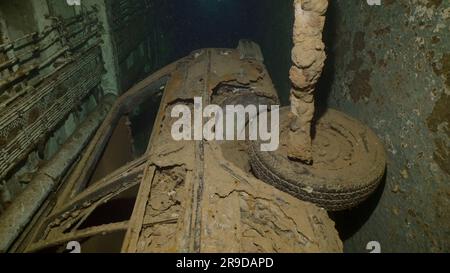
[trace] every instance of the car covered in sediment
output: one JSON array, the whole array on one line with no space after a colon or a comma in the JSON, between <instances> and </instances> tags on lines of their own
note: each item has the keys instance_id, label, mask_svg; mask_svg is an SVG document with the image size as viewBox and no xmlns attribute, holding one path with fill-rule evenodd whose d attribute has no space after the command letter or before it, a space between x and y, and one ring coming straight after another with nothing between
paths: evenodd
<instances>
[{"instance_id":1,"label":"car covered in sediment","mask_svg":"<svg viewBox=\"0 0 450 273\"><path fill-rule=\"evenodd\" d=\"M117 99L105 119L79 157L60 182L36 208L29 219L17 220L16 227L21 227L17 237L9 238L11 252L121 252L125 253L158 252L341 252L343 247L333 222L324 209L298 198L262 181L255 176L250 162L248 141L209 141L205 140L177 141L172 136L172 126L177 119L172 116L172 110L179 104L195 110L195 98L201 98L203 105L279 105L278 96L266 69L259 45L242 39L236 49L201 49L165 67L141 81Z\"/></svg>"}]
</instances>

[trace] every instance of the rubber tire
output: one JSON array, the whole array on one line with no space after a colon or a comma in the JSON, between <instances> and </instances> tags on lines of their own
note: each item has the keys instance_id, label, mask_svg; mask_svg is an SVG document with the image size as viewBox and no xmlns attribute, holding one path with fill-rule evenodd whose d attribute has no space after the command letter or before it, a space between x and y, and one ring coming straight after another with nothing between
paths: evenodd
<instances>
[{"instance_id":1,"label":"rubber tire","mask_svg":"<svg viewBox=\"0 0 450 273\"><path fill-rule=\"evenodd\" d=\"M313 141L314 153L325 151L325 155L331 154L334 159L317 161L320 156L314 155L315 162L312 166L289 160L287 156L287 147L283 142L289 129L289 108L281 108L280 113L280 148L273 152L262 152L260 149L261 141L251 141L249 145L250 164L256 177L269 184L302 200L311 202L329 211L339 211L353 208L365 200L375 191L384 175L386 167L386 157L383 145L371 129L341 112L330 109L316 122L316 136ZM350 160L348 156L350 152Z\"/></svg>"}]
</instances>

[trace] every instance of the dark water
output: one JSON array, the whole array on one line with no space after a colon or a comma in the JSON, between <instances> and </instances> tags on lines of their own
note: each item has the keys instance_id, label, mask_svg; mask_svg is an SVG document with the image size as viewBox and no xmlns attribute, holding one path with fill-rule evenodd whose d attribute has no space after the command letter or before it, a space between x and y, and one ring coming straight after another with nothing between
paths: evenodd
<instances>
[{"instance_id":1,"label":"dark water","mask_svg":"<svg viewBox=\"0 0 450 273\"><path fill-rule=\"evenodd\" d=\"M176 0L173 15L173 21L175 32L176 50L178 57L184 56L188 54L192 51L201 48L215 47L224 48L235 48L241 38L254 39L259 20L256 16L260 13L255 12L255 7L259 1L255 0Z\"/></svg>"},{"instance_id":2,"label":"dark water","mask_svg":"<svg viewBox=\"0 0 450 273\"><path fill-rule=\"evenodd\" d=\"M169 49L172 62L200 48L236 48L240 39L251 39L260 45L265 59L265 63L281 99L284 105L288 103L289 92L291 87L288 75L291 63L293 12L293 0L174 0L169 2L170 6L166 12L170 17L169 23L164 27L172 42Z\"/></svg>"}]
</instances>

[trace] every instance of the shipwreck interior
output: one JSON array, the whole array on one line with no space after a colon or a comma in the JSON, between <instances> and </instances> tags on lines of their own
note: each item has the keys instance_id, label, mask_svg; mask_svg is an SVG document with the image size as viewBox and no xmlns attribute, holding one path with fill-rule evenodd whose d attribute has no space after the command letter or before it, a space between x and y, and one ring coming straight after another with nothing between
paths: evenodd
<instances>
[{"instance_id":1,"label":"shipwreck interior","mask_svg":"<svg viewBox=\"0 0 450 273\"><path fill-rule=\"evenodd\" d=\"M68 252L67 242L80 242L82 252L369 252L450 252L450 2L439 0L404 0L362 1L318 0L314 3L328 3L319 13L299 18L309 11L308 0L0 0L0 252ZM196 110L193 96L203 96L204 102L220 105L247 103L282 106L280 151L270 155L281 165L263 166L268 157L249 143L194 141L182 146L170 137L170 110L180 104ZM313 93L298 90L311 87L314 92L307 109L312 118L304 121L312 129L306 135L313 150L314 163L289 157L292 126L289 110ZM345 183L360 176L374 183L343 193L341 187L327 188L326 183ZM329 166L322 179L318 165L322 157L338 165L355 159L338 177L332 177L335 165ZM329 141L351 146L347 155L324 155L317 147L328 148ZM321 38L324 46L315 45L314 54L298 53L311 34ZM319 73L310 86L303 85L295 69L310 72L311 67ZM320 31L304 35L305 18L317 18ZM317 173L321 186L291 186L289 181L307 181ZM278 171L286 176L273 178ZM303 219L315 219L307 225ZM305 168L307 174L296 171Z\"/></svg>"}]
</instances>

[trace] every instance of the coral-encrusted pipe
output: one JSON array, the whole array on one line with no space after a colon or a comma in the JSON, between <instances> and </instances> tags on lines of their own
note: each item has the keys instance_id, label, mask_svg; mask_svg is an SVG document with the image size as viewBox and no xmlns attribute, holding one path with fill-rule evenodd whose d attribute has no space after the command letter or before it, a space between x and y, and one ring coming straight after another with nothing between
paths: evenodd
<instances>
[{"instance_id":1,"label":"coral-encrusted pipe","mask_svg":"<svg viewBox=\"0 0 450 273\"><path fill-rule=\"evenodd\" d=\"M311 126L314 114L314 93L318 79L320 78L326 57L325 48L322 38L322 33L325 22L325 15L328 5L328 0L294 0L295 16L295 20L293 34L294 47L292 51L292 57L293 65L290 71L290 78L292 82L292 86L290 98L291 102L291 131L289 135L289 144L290 148L289 157L292 159L299 160L305 163L312 163Z\"/></svg>"}]
</instances>

